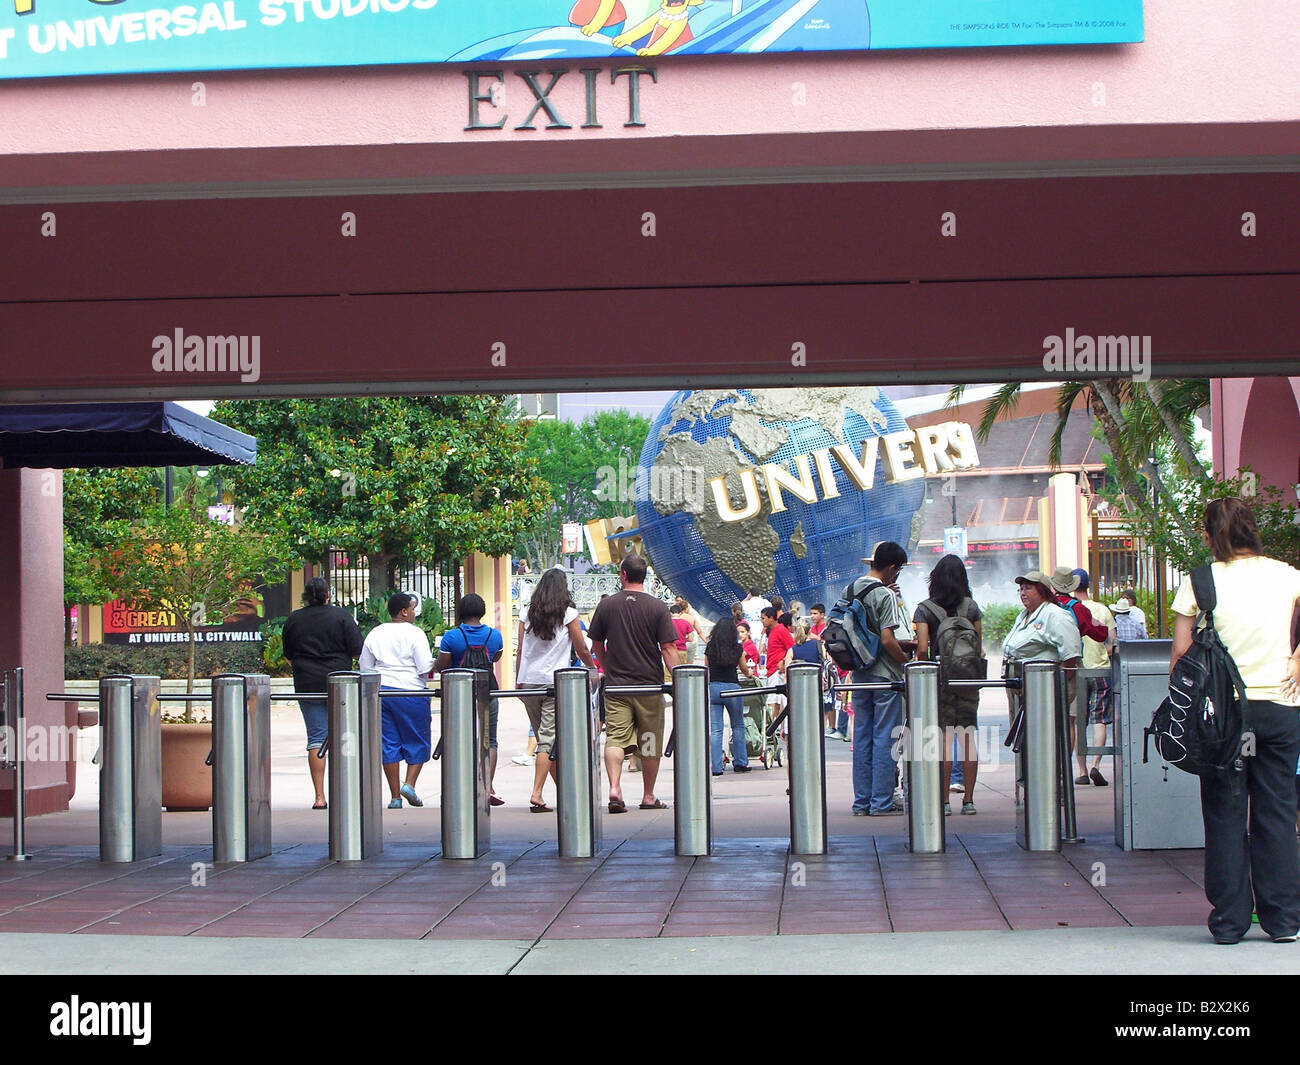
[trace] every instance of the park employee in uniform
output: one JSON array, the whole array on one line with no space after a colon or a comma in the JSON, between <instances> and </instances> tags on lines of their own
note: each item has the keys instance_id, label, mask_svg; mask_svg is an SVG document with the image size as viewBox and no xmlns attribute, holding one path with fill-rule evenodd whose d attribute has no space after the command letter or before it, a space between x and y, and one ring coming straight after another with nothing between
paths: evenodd
<instances>
[{"instance_id":1,"label":"park employee in uniform","mask_svg":"<svg viewBox=\"0 0 1300 1065\"><path fill-rule=\"evenodd\" d=\"M1082 654L1082 640L1074 614L1059 604L1048 577L1040 571L1031 571L1016 578L1022 607L1003 643L1004 676L1008 662L1039 660L1055 660L1068 667L1078 667ZM1015 794L1017 806L1021 803L1020 780L1016 779ZM1014 723L1018 709L1012 698L1011 717Z\"/></svg>"},{"instance_id":2,"label":"park employee in uniform","mask_svg":"<svg viewBox=\"0 0 1300 1065\"><path fill-rule=\"evenodd\" d=\"M647 563L639 555L627 555L618 569L623 589L599 602L588 629L593 653L604 674L606 686L639 685L660 686L678 663L676 646L677 634L667 605L644 591ZM606 718L605 764L609 780L609 813L627 812L620 784L625 753L640 752L644 793L640 809L667 809L654 793L664 742L664 694L634 696L605 693Z\"/></svg>"}]
</instances>

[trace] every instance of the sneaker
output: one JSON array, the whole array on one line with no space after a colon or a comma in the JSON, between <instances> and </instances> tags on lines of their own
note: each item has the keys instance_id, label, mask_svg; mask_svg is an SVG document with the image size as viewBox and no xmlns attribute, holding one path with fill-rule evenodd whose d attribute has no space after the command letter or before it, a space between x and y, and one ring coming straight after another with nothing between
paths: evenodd
<instances>
[{"instance_id":1,"label":"sneaker","mask_svg":"<svg viewBox=\"0 0 1300 1065\"><path fill-rule=\"evenodd\" d=\"M827 728L824 732L824 738L831 738L838 737L841 735L835 729L831 728Z\"/></svg>"},{"instance_id":2,"label":"sneaker","mask_svg":"<svg viewBox=\"0 0 1300 1065\"><path fill-rule=\"evenodd\" d=\"M847 732L840 734L840 738L845 742L851 742L851 737Z\"/></svg>"},{"instance_id":3,"label":"sneaker","mask_svg":"<svg viewBox=\"0 0 1300 1065\"><path fill-rule=\"evenodd\" d=\"M961 783L951 783L949 789L950 793L965 793L965 786Z\"/></svg>"},{"instance_id":4,"label":"sneaker","mask_svg":"<svg viewBox=\"0 0 1300 1065\"><path fill-rule=\"evenodd\" d=\"M1294 934L1273 937L1273 942L1278 943L1292 943L1297 941L1297 934L1293 933Z\"/></svg>"},{"instance_id":5,"label":"sneaker","mask_svg":"<svg viewBox=\"0 0 1300 1065\"><path fill-rule=\"evenodd\" d=\"M900 803L896 802L885 810L879 811L871 811L871 816L881 816L900 815L906 812Z\"/></svg>"},{"instance_id":6,"label":"sneaker","mask_svg":"<svg viewBox=\"0 0 1300 1065\"><path fill-rule=\"evenodd\" d=\"M733 773L747 773L752 771L752 767L747 765L743 766L733 765Z\"/></svg>"},{"instance_id":7,"label":"sneaker","mask_svg":"<svg viewBox=\"0 0 1300 1065\"><path fill-rule=\"evenodd\" d=\"M1077 785L1086 785L1091 783L1091 779L1087 774L1076 777L1074 783Z\"/></svg>"},{"instance_id":8,"label":"sneaker","mask_svg":"<svg viewBox=\"0 0 1300 1065\"><path fill-rule=\"evenodd\" d=\"M951 804L945 801L944 806L944 812L943 810L945 816L950 816L952 812Z\"/></svg>"},{"instance_id":9,"label":"sneaker","mask_svg":"<svg viewBox=\"0 0 1300 1065\"><path fill-rule=\"evenodd\" d=\"M410 784L404 784L400 790L400 795L407 800L412 807L420 808L424 804Z\"/></svg>"},{"instance_id":10,"label":"sneaker","mask_svg":"<svg viewBox=\"0 0 1300 1065\"><path fill-rule=\"evenodd\" d=\"M401 796L395 797L388 803L388 809L401 809L403 806Z\"/></svg>"},{"instance_id":11,"label":"sneaker","mask_svg":"<svg viewBox=\"0 0 1300 1065\"><path fill-rule=\"evenodd\" d=\"M511 761L515 764L522 766L530 766L535 765L535 757L523 755L512 756Z\"/></svg>"},{"instance_id":12,"label":"sneaker","mask_svg":"<svg viewBox=\"0 0 1300 1065\"><path fill-rule=\"evenodd\" d=\"M900 787L894 790L893 795L893 804L901 810L904 806L905 800L903 789Z\"/></svg>"},{"instance_id":13,"label":"sneaker","mask_svg":"<svg viewBox=\"0 0 1300 1065\"><path fill-rule=\"evenodd\" d=\"M864 817L870 815L870 811L867 809L852 808L852 815L856 817Z\"/></svg>"},{"instance_id":14,"label":"sneaker","mask_svg":"<svg viewBox=\"0 0 1300 1065\"><path fill-rule=\"evenodd\" d=\"M962 805L961 813L964 815L973 815L977 813L975 805L972 801L965 801Z\"/></svg>"},{"instance_id":15,"label":"sneaker","mask_svg":"<svg viewBox=\"0 0 1300 1065\"><path fill-rule=\"evenodd\" d=\"M1101 774L1098 767L1095 767L1090 770L1089 776L1093 784L1097 786L1107 786L1108 782Z\"/></svg>"}]
</instances>

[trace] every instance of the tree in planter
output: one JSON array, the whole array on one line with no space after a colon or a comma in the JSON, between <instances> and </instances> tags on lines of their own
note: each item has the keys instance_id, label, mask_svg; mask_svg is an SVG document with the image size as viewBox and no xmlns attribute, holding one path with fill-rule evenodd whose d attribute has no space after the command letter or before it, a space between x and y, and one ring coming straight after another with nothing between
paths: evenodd
<instances>
[{"instance_id":1,"label":"tree in planter","mask_svg":"<svg viewBox=\"0 0 1300 1065\"><path fill-rule=\"evenodd\" d=\"M242 525L228 525L208 518L205 507L195 499L197 482L193 482L169 509L154 505L131 529L104 567L105 578L113 596L143 609L168 611L188 637L187 692L194 692L196 631L199 626L218 624L233 610L255 581L280 572L287 563L287 550L276 539L257 534ZM187 702L185 721L195 720Z\"/></svg>"},{"instance_id":2,"label":"tree in planter","mask_svg":"<svg viewBox=\"0 0 1300 1065\"><path fill-rule=\"evenodd\" d=\"M132 521L137 519L159 500L159 478L156 470L123 468L119 469L67 469L63 479L65 644L71 644L71 611L76 605L104 603L113 598L106 579L105 563L125 537Z\"/></svg>"},{"instance_id":3,"label":"tree in planter","mask_svg":"<svg viewBox=\"0 0 1300 1065\"><path fill-rule=\"evenodd\" d=\"M483 396L428 396L267 401L229 401L216 404L211 417L258 438L258 462L228 475L235 499L250 526L297 544L296 553L305 561L323 563L334 549L368 556L371 591L396 585L401 567L461 558L474 552L504 555L547 504L546 487L523 452L525 426L515 419L505 399Z\"/></svg>"}]
</instances>

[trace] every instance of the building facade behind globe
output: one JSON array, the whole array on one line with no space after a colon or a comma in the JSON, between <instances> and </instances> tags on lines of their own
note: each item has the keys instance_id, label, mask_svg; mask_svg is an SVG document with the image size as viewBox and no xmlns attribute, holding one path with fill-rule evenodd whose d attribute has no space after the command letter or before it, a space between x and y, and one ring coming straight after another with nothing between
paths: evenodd
<instances>
[{"instance_id":1,"label":"building facade behind globe","mask_svg":"<svg viewBox=\"0 0 1300 1065\"><path fill-rule=\"evenodd\" d=\"M773 513L761 472L755 476L763 504L757 517L733 523L722 522L708 481L724 475L734 509L744 504L740 471L775 462L794 474L794 457L845 444L859 457L865 438L908 429L905 420L877 388L811 388L799 389L682 391L673 396L651 427L638 467L637 519L648 558L660 578L712 621L729 613L732 604L746 596L749 585L780 594L788 601L833 603L851 580L865 572L861 559L880 541L893 540L908 547L915 517L926 496L923 479L887 485L882 459L877 458L873 488L860 491L834 458L829 461L839 495L829 500L815 471L818 499L810 504L784 491L785 510Z\"/></svg>"}]
</instances>

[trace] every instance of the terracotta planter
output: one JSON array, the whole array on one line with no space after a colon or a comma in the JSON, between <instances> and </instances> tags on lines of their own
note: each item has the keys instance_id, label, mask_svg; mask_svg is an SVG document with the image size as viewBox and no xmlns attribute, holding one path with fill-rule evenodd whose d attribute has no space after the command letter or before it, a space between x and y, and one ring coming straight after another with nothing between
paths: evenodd
<instances>
[{"instance_id":1,"label":"terracotta planter","mask_svg":"<svg viewBox=\"0 0 1300 1065\"><path fill-rule=\"evenodd\" d=\"M161 728L162 763L162 804L168 811L207 810L212 806L212 769L204 764L211 749L212 733L211 723L163 724Z\"/></svg>"}]
</instances>

